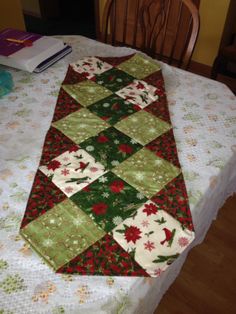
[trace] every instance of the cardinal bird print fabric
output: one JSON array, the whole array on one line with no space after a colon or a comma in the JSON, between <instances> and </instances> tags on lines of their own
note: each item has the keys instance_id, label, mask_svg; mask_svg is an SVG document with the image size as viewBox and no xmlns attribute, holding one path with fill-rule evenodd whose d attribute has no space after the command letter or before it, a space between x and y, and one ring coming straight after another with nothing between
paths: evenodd
<instances>
[{"instance_id":1,"label":"cardinal bird print fabric","mask_svg":"<svg viewBox=\"0 0 236 314\"><path fill-rule=\"evenodd\" d=\"M45 139L42 155L22 222L20 233L24 238L49 266L59 273L86 275L125 276L147 276L156 277L169 266L194 239L194 230L184 180L179 162L164 86L164 82L160 66L151 59L138 54L134 54L124 57L115 58L93 57L86 57L69 66L68 71L60 89L52 122Z\"/></svg>"}]
</instances>

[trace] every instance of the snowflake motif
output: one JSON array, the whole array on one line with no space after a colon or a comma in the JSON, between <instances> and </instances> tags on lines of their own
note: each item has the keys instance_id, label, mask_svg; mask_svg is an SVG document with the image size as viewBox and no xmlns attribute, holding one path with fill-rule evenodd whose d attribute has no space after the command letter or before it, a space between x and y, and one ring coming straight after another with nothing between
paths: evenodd
<instances>
[{"instance_id":1,"label":"snowflake motif","mask_svg":"<svg viewBox=\"0 0 236 314\"><path fill-rule=\"evenodd\" d=\"M93 151L94 151L94 147L91 145L90 145L86 147L86 150L90 152Z\"/></svg>"},{"instance_id":2,"label":"snowflake motif","mask_svg":"<svg viewBox=\"0 0 236 314\"><path fill-rule=\"evenodd\" d=\"M162 163L162 161L160 160L155 160L155 164L156 166L160 166Z\"/></svg>"},{"instance_id":3,"label":"snowflake motif","mask_svg":"<svg viewBox=\"0 0 236 314\"><path fill-rule=\"evenodd\" d=\"M54 243L55 242L51 239L45 239L42 244L44 245L42 246L48 247L52 247Z\"/></svg>"},{"instance_id":4,"label":"snowflake motif","mask_svg":"<svg viewBox=\"0 0 236 314\"><path fill-rule=\"evenodd\" d=\"M98 181L102 183L103 183L107 182L107 178L103 176L99 178Z\"/></svg>"},{"instance_id":5,"label":"snowflake motif","mask_svg":"<svg viewBox=\"0 0 236 314\"><path fill-rule=\"evenodd\" d=\"M62 171L61 169L61 174L65 176L66 176L71 172L67 169L63 169Z\"/></svg>"},{"instance_id":6,"label":"snowflake motif","mask_svg":"<svg viewBox=\"0 0 236 314\"><path fill-rule=\"evenodd\" d=\"M151 134L154 134L156 132L155 128L151 128L147 131Z\"/></svg>"},{"instance_id":7,"label":"snowflake motif","mask_svg":"<svg viewBox=\"0 0 236 314\"><path fill-rule=\"evenodd\" d=\"M123 219L119 216L115 216L112 221L114 225L118 226L121 222L122 224Z\"/></svg>"},{"instance_id":8,"label":"snowflake motif","mask_svg":"<svg viewBox=\"0 0 236 314\"><path fill-rule=\"evenodd\" d=\"M178 240L178 245L179 243L180 247L185 247L189 244L189 240L185 237L180 237Z\"/></svg>"},{"instance_id":9,"label":"snowflake motif","mask_svg":"<svg viewBox=\"0 0 236 314\"><path fill-rule=\"evenodd\" d=\"M143 227L148 227L150 223L146 220L143 220L141 224Z\"/></svg>"},{"instance_id":10,"label":"snowflake motif","mask_svg":"<svg viewBox=\"0 0 236 314\"><path fill-rule=\"evenodd\" d=\"M131 144L137 144L137 141L133 139L130 140Z\"/></svg>"},{"instance_id":11,"label":"snowflake motif","mask_svg":"<svg viewBox=\"0 0 236 314\"><path fill-rule=\"evenodd\" d=\"M70 194L71 193L73 192L73 188L70 186L69 186L65 188L65 192Z\"/></svg>"},{"instance_id":12,"label":"snowflake motif","mask_svg":"<svg viewBox=\"0 0 236 314\"><path fill-rule=\"evenodd\" d=\"M119 140L114 140L114 144L118 145L120 142Z\"/></svg>"},{"instance_id":13,"label":"snowflake motif","mask_svg":"<svg viewBox=\"0 0 236 314\"><path fill-rule=\"evenodd\" d=\"M141 193L139 193L135 196L140 200L144 199L144 195Z\"/></svg>"},{"instance_id":14,"label":"snowflake motif","mask_svg":"<svg viewBox=\"0 0 236 314\"><path fill-rule=\"evenodd\" d=\"M80 123L82 124L79 124L79 127L84 129L88 127L88 125L84 123Z\"/></svg>"},{"instance_id":15,"label":"snowflake motif","mask_svg":"<svg viewBox=\"0 0 236 314\"><path fill-rule=\"evenodd\" d=\"M117 78L116 81L118 82L122 82L122 79L121 78Z\"/></svg>"},{"instance_id":16,"label":"snowflake motif","mask_svg":"<svg viewBox=\"0 0 236 314\"><path fill-rule=\"evenodd\" d=\"M95 91L96 91L94 87L91 87L87 89L87 92L90 93L95 93Z\"/></svg>"},{"instance_id":17,"label":"snowflake motif","mask_svg":"<svg viewBox=\"0 0 236 314\"><path fill-rule=\"evenodd\" d=\"M139 172L138 171L135 175L136 180L138 181L142 181L144 178L145 177L143 173Z\"/></svg>"},{"instance_id":18,"label":"snowflake motif","mask_svg":"<svg viewBox=\"0 0 236 314\"><path fill-rule=\"evenodd\" d=\"M103 106L105 108L107 108L111 105L108 103L104 103Z\"/></svg>"},{"instance_id":19,"label":"snowflake motif","mask_svg":"<svg viewBox=\"0 0 236 314\"><path fill-rule=\"evenodd\" d=\"M150 242L149 240L145 243L144 244L144 249L149 251L150 253L154 248L155 250L155 247L154 242Z\"/></svg>"},{"instance_id":20,"label":"snowflake motif","mask_svg":"<svg viewBox=\"0 0 236 314\"><path fill-rule=\"evenodd\" d=\"M82 218L74 218L73 220L73 224L76 226L80 226L84 221L84 219Z\"/></svg>"},{"instance_id":21,"label":"snowflake motif","mask_svg":"<svg viewBox=\"0 0 236 314\"><path fill-rule=\"evenodd\" d=\"M118 166L119 165L119 161L115 160L114 160L111 162L112 166Z\"/></svg>"},{"instance_id":22,"label":"snowflake motif","mask_svg":"<svg viewBox=\"0 0 236 314\"><path fill-rule=\"evenodd\" d=\"M103 81L101 80L97 82L98 84L102 85L103 83Z\"/></svg>"},{"instance_id":23,"label":"snowflake motif","mask_svg":"<svg viewBox=\"0 0 236 314\"><path fill-rule=\"evenodd\" d=\"M109 197L109 193L108 192L105 192L101 195L105 198L108 198Z\"/></svg>"},{"instance_id":24,"label":"snowflake motif","mask_svg":"<svg viewBox=\"0 0 236 314\"><path fill-rule=\"evenodd\" d=\"M136 117L132 117L130 120L133 122L138 122L138 119Z\"/></svg>"},{"instance_id":25,"label":"snowflake motif","mask_svg":"<svg viewBox=\"0 0 236 314\"><path fill-rule=\"evenodd\" d=\"M55 219L50 219L49 222L51 224L55 224L56 220L55 222Z\"/></svg>"}]
</instances>

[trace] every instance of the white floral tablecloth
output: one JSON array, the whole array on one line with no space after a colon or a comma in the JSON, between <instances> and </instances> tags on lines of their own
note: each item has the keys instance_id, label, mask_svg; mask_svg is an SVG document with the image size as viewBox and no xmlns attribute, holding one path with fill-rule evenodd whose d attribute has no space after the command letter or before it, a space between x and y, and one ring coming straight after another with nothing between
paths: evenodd
<instances>
[{"instance_id":1,"label":"white floral tablecloth","mask_svg":"<svg viewBox=\"0 0 236 314\"><path fill-rule=\"evenodd\" d=\"M64 41L72 45L74 52L41 74L34 74L3 67L12 73L15 87L11 93L0 99L0 258L0 313L102 313L153 313L163 294L179 273L189 249L165 272L160 274L159 278L106 277L92 276L73 276L56 274L35 255L19 235L19 228L38 164L45 135L50 125L60 85L65 75L69 63L85 56L119 56L131 54L133 50L126 48L114 48L80 36L64 36ZM190 202L190 206L196 231L196 238L192 246L202 241L213 219L228 196L236 191L236 98L225 85L166 65L161 63L165 80L170 112L181 165L183 170Z\"/></svg>"}]
</instances>

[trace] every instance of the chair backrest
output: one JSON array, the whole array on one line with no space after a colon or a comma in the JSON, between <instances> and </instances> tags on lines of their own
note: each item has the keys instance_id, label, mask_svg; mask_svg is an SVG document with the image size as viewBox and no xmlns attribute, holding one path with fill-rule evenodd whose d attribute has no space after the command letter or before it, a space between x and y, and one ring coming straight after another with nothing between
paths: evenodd
<instances>
[{"instance_id":1,"label":"chair backrest","mask_svg":"<svg viewBox=\"0 0 236 314\"><path fill-rule=\"evenodd\" d=\"M187 68L192 55L197 38L199 29L199 16L198 9L191 0L107 0L105 5L102 23L102 31L101 40L106 43L109 43L115 46L125 45L142 51L155 58L182 68Z\"/></svg>"}]
</instances>

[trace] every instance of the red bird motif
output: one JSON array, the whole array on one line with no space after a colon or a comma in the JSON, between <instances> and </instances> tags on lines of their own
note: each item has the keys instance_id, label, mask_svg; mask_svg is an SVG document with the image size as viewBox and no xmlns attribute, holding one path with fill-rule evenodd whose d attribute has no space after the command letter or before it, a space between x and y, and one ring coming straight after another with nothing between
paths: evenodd
<instances>
[{"instance_id":1,"label":"red bird motif","mask_svg":"<svg viewBox=\"0 0 236 314\"><path fill-rule=\"evenodd\" d=\"M89 164L89 161L88 163L80 162L78 163L80 164L79 168L76 168L75 171L81 170L82 173L85 169L86 169Z\"/></svg>"},{"instance_id":2,"label":"red bird motif","mask_svg":"<svg viewBox=\"0 0 236 314\"><path fill-rule=\"evenodd\" d=\"M172 246L170 245L172 244L176 229L173 229L172 231L166 228L161 229L165 232L165 239L159 243L162 245L164 245L165 242L168 242L168 246Z\"/></svg>"}]
</instances>

